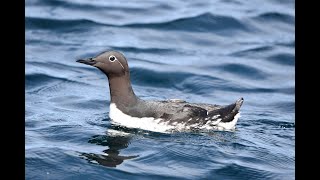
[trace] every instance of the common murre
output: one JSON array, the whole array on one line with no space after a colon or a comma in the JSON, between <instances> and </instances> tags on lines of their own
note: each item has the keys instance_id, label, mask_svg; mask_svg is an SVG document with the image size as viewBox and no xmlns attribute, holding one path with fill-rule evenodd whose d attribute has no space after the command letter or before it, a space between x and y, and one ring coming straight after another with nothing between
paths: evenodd
<instances>
[{"instance_id":1,"label":"common murre","mask_svg":"<svg viewBox=\"0 0 320 180\"><path fill-rule=\"evenodd\" d=\"M106 51L93 58L83 59L76 60L77 62L82 63L96 67L102 71L107 76L109 81L110 95L111 99L109 115L113 122L120 125L132 128L138 128L152 131L163 132L206 129L229 130L234 129L238 119L240 116L239 111L244 100L241 98L234 103L226 106L200 103L189 103L183 100L173 99L158 101L149 101L143 100L136 96L131 85L129 68L128 63L124 55L116 51Z\"/></svg>"}]
</instances>

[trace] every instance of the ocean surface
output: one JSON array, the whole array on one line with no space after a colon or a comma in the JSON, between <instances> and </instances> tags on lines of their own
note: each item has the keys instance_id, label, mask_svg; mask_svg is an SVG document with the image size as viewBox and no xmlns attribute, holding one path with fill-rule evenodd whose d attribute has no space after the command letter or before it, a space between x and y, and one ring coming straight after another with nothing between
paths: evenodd
<instances>
[{"instance_id":1,"label":"ocean surface","mask_svg":"<svg viewBox=\"0 0 320 180\"><path fill-rule=\"evenodd\" d=\"M94 0L90 1L78 0L26 0L25 13L25 96L25 176L27 180L72 179L199 179L276 179L295 180L295 2L291 0L270 0L266 1L250 0L203 0L191 1L179 0L171 1L149 0L117 1ZM161 133L123 127L111 124L109 116L109 90L107 78L98 69L75 62L78 58L86 58L111 49L120 51L127 57L131 72L131 79L135 93L143 99L155 99L159 100L176 98L194 102L227 105L243 96L244 102L238 123L234 131L220 131Z\"/></svg>"}]
</instances>

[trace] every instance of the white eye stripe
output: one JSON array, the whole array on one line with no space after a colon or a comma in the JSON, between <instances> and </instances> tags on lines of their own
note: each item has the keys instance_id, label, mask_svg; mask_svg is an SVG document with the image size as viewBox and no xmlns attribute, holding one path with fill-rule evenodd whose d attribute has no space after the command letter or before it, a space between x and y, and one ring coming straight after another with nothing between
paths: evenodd
<instances>
[{"instance_id":1,"label":"white eye stripe","mask_svg":"<svg viewBox=\"0 0 320 180\"><path fill-rule=\"evenodd\" d=\"M117 59L114 55L110 55L112 56L109 56L109 61L114 62L117 60L120 64L123 69L125 69L120 61L118 60Z\"/></svg>"},{"instance_id":2,"label":"white eye stripe","mask_svg":"<svg viewBox=\"0 0 320 180\"><path fill-rule=\"evenodd\" d=\"M120 61L118 61L123 69L125 69Z\"/></svg>"}]
</instances>

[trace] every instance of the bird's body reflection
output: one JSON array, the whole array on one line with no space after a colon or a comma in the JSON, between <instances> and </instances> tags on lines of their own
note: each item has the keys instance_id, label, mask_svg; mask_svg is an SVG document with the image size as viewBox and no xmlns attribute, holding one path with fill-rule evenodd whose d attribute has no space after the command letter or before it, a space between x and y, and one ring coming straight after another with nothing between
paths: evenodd
<instances>
[{"instance_id":1,"label":"bird's body reflection","mask_svg":"<svg viewBox=\"0 0 320 180\"><path fill-rule=\"evenodd\" d=\"M97 163L104 166L111 167L116 167L116 166L121 164L122 163L126 160L131 159L138 157L138 155L126 156L122 156L118 154L120 154L120 150L123 149L127 148L130 143L131 136L130 138L130 136L119 131L109 130L108 131L105 135L98 135L92 136L92 138L87 142L94 144L105 146L108 146L108 149L104 150L102 154L88 153L82 153L82 157L83 155L88 161L93 163Z\"/></svg>"}]
</instances>

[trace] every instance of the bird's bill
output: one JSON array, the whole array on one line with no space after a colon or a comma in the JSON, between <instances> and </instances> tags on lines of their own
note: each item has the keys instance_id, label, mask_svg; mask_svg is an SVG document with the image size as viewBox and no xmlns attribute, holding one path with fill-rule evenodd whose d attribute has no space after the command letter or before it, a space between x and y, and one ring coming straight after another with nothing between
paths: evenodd
<instances>
[{"instance_id":1,"label":"bird's bill","mask_svg":"<svg viewBox=\"0 0 320 180\"><path fill-rule=\"evenodd\" d=\"M93 59L94 58L89 58L87 59L80 59L75 62L77 62L89 65L91 65L91 66L97 63L98 62Z\"/></svg>"}]
</instances>

